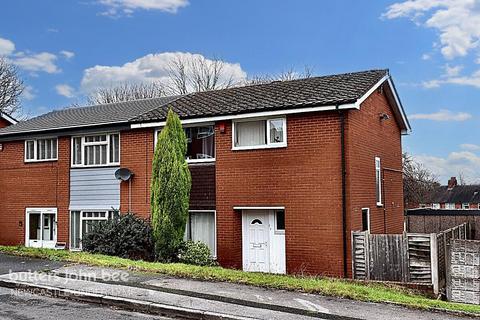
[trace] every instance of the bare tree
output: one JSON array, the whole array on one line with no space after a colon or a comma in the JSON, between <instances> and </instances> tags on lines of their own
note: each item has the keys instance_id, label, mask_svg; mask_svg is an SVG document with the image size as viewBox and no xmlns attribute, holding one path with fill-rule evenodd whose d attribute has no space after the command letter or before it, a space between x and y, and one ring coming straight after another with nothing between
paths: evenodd
<instances>
[{"instance_id":1,"label":"bare tree","mask_svg":"<svg viewBox=\"0 0 480 320\"><path fill-rule=\"evenodd\" d=\"M226 70L226 64L223 60L216 58L211 60L199 55L192 59L188 59L182 56L178 56L167 66L170 84L167 84L167 90L169 94L182 94L228 88L239 84L235 82L234 75Z\"/></svg>"},{"instance_id":2,"label":"bare tree","mask_svg":"<svg viewBox=\"0 0 480 320\"><path fill-rule=\"evenodd\" d=\"M17 68L13 64L9 63L6 59L0 57L0 111L10 115L17 112L21 109L20 101L20 97L25 87L24 86L23 82L19 77Z\"/></svg>"},{"instance_id":3,"label":"bare tree","mask_svg":"<svg viewBox=\"0 0 480 320\"><path fill-rule=\"evenodd\" d=\"M440 186L440 184L437 176L421 164L415 161L411 156L406 153L403 153L403 173L404 195L404 201L406 209L410 206L417 205L420 203L428 202L428 198L435 189Z\"/></svg>"},{"instance_id":4,"label":"bare tree","mask_svg":"<svg viewBox=\"0 0 480 320\"><path fill-rule=\"evenodd\" d=\"M92 94L87 98L88 104L102 104L111 103L134 100L152 98L160 97L166 95L164 86L157 82L152 83L141 83L137 84L133 83L125 83L121 85L115 87L107 88L103 88L99 89Z\"/></svg>"},{"instance_id":5,"label":"bare tree","mask_svg":"<svg viewBox=\"0 0 480 320\"><path fill-rule=\"evenodd\" d=\"M313 75L313 70L310 66L306 65L302 71L298 71L293 67L286 69L281 72L277 74L268 75L263 75L255 76L246 80L246 85L250 85L261 84L269 83L275 81L287 81L305 78L311 78Z\"/></svg>"}]
</instances>

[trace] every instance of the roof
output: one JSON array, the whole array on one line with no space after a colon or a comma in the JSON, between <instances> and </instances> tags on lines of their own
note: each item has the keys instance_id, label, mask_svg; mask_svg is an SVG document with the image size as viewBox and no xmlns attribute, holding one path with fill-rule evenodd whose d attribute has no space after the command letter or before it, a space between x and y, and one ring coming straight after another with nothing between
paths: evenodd
<instances>
[{"instance_id":1,"label":"roof","mask_svg":"<svg viewBox=\"0 0 480 320\"><path fill-rule=\"evenodd\" d=\"M15 125L0 129L0 136L43 131L47 131L71 128L99 126L109 124L128 123L130 119L155 108L170 102L178 98L178 96L156 98L130 101L82 107L69 108L61 110L52 111L43 115L24 121L19 122Z\"/></svg>"},{"instance_id":2,"label":"roof","mask_svg":"<svg viewBox=\"0 0 480 320\"><path fill-rule=\"evenodd\" d=\"M11 116L4 113L0 111L0 118L4 119L5 120L11 124L13 125L17 123L18 121Z\"/></svg>"},{"instance_id":3,"label":"roof","mask_svg":"<svg viewBox=\"0 0 480 320\"><path fill-rule=\"evenodd\" d=\"M270 83L194 93L182 97L167 105L161 106L132 119L132 122L144 122L165 120L170 107L183 119L229 115L263 111L268 111L318 106L336 105L354 103L383 78L388 76L388 70L372 70L360 72L340 74L287 81L275 81Z\"/></svg>"},{"instance_id":4,"label":"roof","mask_svg":"<svg viewBox=\"0 0 480 320\"><path fill-rule=\"evenodd\" d=\"M480 203L480 185L457 185L451 189L448 188L448 186L441 186L435 189L435 190L430 196L429 201L425 201L425 203Z\"/></svg>"},{"instance_id":5,"label":"roof","mask_svg":"<svg viewBox=\"0 0 480 320\"><path fill-rule=\"evenodd\" d=\"M390 78L388 70L370 70L359 72L333 75L286 81L276 81L269 83L187 94L188 95L148 99L67 109L54 111L0 130L0 137L7 137L15 135L35 133L84 127L91 127L103 125L124 123L133 125L152 125L165 120L170 107L179 115L182 120L212 118L222 116L232 116L275 111L288 112L306 112L333 109L340 105L343 109L358 108L361 102L374 90L384 82L388 82L386 93L394 107L394 112L404 133L410 130L409 124Z\"/></svg>"}]
</instances>

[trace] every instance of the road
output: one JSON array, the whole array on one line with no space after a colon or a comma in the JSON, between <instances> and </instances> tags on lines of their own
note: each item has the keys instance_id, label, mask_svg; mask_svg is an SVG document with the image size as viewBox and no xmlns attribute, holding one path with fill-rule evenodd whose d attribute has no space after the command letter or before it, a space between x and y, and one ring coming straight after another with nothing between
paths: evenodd
<instances>
[{"instance_id":1,"label":"road","mask_svg":"<svg viewBox=\"0 0 480 320\"><path fill-rule=\"evenodd\" d=\"M81 303L60 299L51 298L37 295L24 294L6 288L0 287L0 320L8 319L11 320L27 320L31 319L50 320L48 319L76 320L80 318L83 320L103 319L107 320L124 319L138 320L153 319L169 319L167 318L154 316L114 309L93 304ZM0 254L0 274L22 271L44 271L59 268L65 265L65 263L20 257L16 257Z\"/></svg>"},{"instance_id":2,"label":"road","mask_svg":"<svg viewBox=\"0 0 480 320\"><path fill-rule=\"evenodd\" d=\"M107 320L125 319L129 320L164 319L168 319L163 317L159 317L109 308L93 304L79 303L62 299L58 299L35 295L23 294L18 294L10 289L0 287L0 319L19 320L39 319L44 320L55 320L59 319L66 320L76 320L80 319L84 320L103 319Z\"/></svg>"}]
</instances>

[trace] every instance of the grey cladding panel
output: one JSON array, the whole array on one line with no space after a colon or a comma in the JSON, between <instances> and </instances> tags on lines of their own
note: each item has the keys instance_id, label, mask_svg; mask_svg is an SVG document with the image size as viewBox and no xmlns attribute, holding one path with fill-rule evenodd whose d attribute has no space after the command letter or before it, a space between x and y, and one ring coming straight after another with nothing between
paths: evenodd
<instances>
[{"instance_id":1,"label":"grey cladding panel","mask_svg":"<svg viewBox=\"0 0 480 320\"><path fill-rule=\"evenodd\" d=\"M100 168L78 168L70 170L70 208L75 210L88 209L103 209L107 210L113 208L119 209L120 205L120 181L116 179L114 173L120 167L102 167Z\"/></svg>"}]
</instances>

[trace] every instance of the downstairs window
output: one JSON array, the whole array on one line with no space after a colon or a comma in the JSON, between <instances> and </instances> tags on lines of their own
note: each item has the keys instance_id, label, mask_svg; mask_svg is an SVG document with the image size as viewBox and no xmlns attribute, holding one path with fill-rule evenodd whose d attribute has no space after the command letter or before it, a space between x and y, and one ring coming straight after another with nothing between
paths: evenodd
<instances>
[{"instance_id":1,"label":"downstairs window","mask_svg":"<svg viewBox=\"0 0 480 320\"><path fill-rule=\"evenodd\" d=\"M189 211L189 217L187 221L185 236L185 240L190 240L195 242L199 241L205 243L210 249L212 257L216 257L216 230L215 215L215 211Z\"/></svg>"},{"instance_id":2,"label":"downstairs window","mask_svg":"<svg viewBox=\"0 0 480 320\"><path fill-rule=\"evenodd\" d=\"M82 250L81 241L85 234L90 231L93 226L101 222L112 218L119 214L117 211L102 211L90 210L80 211L71 211L70 216L70 250Z\"/></svg>"}]
</instances>

